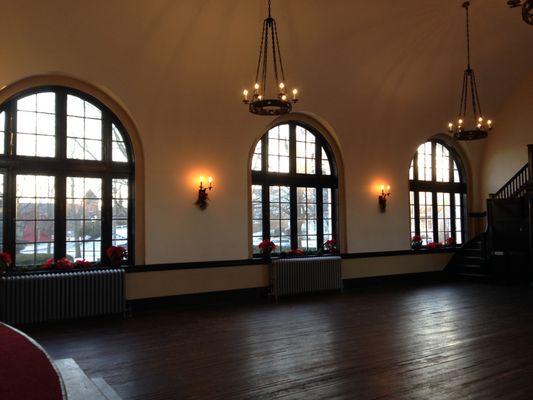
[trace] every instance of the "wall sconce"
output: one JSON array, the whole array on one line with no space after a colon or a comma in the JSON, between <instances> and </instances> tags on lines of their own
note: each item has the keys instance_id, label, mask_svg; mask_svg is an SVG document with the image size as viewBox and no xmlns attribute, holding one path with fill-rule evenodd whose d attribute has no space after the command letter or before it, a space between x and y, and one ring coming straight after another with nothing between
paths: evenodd
<instances>
[{"instance_id":1,"label":"wall sconce","mask_svg":"<svg viewBox=\"0 0 533 400\"><path fill-rule=\"evenodd\" d=\"M200 178L200 183L198 193L198 198L195 204L198 205L201 210L205 210L206 209L208 205L207 201L209 200L207 190L211 191L213 187L213 178L211 177L208 178L208 182L209 186L208 187L204 187L203 182L204 182L204 178L202 175Z\"/></svg>"},{"instance_id":2,"label":"wall sconce","mask_svg":"<svg viewBox=\"0 0 533 400\"><path fill-rule=\"evenodd\" d=\"M390 185L384 186L386 185L381 185L381 193L378 198L378 202L380 209L381 213L386 211L387 201L387 197L391 196L390 189Z\"/></svg>"}]
</instances>

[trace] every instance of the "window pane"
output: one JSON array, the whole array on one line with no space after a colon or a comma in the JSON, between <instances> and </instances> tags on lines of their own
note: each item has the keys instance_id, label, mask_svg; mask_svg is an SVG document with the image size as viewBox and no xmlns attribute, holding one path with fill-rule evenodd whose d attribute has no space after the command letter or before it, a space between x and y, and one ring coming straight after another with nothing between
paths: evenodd
<instances>
[{"instance_id":1,"label":"window pane","mask_svg":"<svg viewBox=\"0 0 533 400\"><path fill-rule=\"evenodd\" d=\"M112 161L117 162L128 162L128 157L126 145L122 134L116 126L112 123Z\"/></svg>"},{"instance_id":2,"label":"window pane","mask_svg":"<svg viewBox=\"0 0 533 400\"><path fill-rule=\"evenodd\" d=\"M55 123L56 119L55 112L55 93L49 92L30 95L17 100L16 123L16 131L17 135L16 148L16 154L24 156L55 157L55 132L56 128Z\"/></svg>"},{"instance_id":3,"label":"window pane","mask_svg":"<svg viewBox=\"0 0 533 400\"><path fill-rule=\"evenodd\" d=\"M260 252L259 248L257 247L263 239L263 226L262 195L262 185L252 185L251 190L252 196L252 251L255 255ZM277 197L279 200L279 195Z\"/></svg>"},{"instance_id":4,"label":"window pane","mask_svg":"<svg viewBox=\"0 0 533 400\"><path fill-rule=\"evenodd\" d=\"M297 173L308 174L316 174L316 151L315 136L304 128L300 126L296 126L296 139Z\"/></svg>"},{"instance_id":5,"label":"window pane","mask_svg":"<svg viewBox=\"0 0 533 400\"><path fill-rule=\"evenodd\" d=\"M101 222L102 200L102 180L98 178L72 177L67 177L66 184L66 242L66 254L75 260L99 261L101 257ZM114 182L113 189L113 196L122 196L123 194L122 184ZM123 231L123 222L117 222L117 226L121 225L119 232L112 240L123 239L120 235ZM124 200L120 197L117 197L118 201ZM115 197L112 202L115 203Z\"/></svg>"},{"instance_id":6,"label":"window pane","mask_svg":"<svg viewBox=\"0 0 533 400\"><path fill-rule=\"evenodd\" d=\"M90 160L102 160L102 114L100 110L90 103L76 96L71 95L67 95L67 158ZM116 145L114 140L112 145Z\"/></svg>"},{"instance_id":7,"label":"window pane","mask_svg":"<svg viewBox=\"0 0 533 400\"><path fill-rule=\"evenodd\" d=\"M112 179L112 244L115 246L120 246L128 249L128 212L129 186L128 179ZM92 200L87 200L86 203L95 210L97 209L95 202L100 200L94 199Z\"/></svg>"},{"instance_id":8,"label":"window pane","mask_svg":"<svg viewBox=\"0 0 533 400\"><path fill-rule=\"evenodd\" d=\"M332 190L329 188L322 189L323 213L323 239L325 243L325 241L333 239L333 217L332 206L333 208L332 201Z\"/></svg>"},{"instance_id":9,"label":"window pane","mask_svg":"<svg viewBox=\"0 0 533 400\"><path fill-rule=\"evenodd\" d=\"M330 163L326 154L326 153L322 147L321 151L322 165L322 174L325 175L331 175L331 168Z\"/></svg>"},{"instance_id":10,"label":"window pane","mask_svg":"<svg viewBox=\"0 0 533 400\"><path fill-rule=\"evenodd\" d=\"M281 252L290 250L290 188L286 186L270 186L269 191L270 207L269 211L270 227L270 238L278 247L276 251Z\"/></svg>"},{"instance_id":11,"label":"window pane","mask_svg":"<svg viewBox=\"0 0 533 400\"><path fill-rule=\"evenodd\" d=\"M444 146L437 142L435 149L436 179L437 182L450 182L450 166L449 151Z\"/></svg>"},{"instance_id":12,"label":"window pane","mask_svg":"<svg viewBox=\"0 0 533 400\"><path fill-rule=\"evenodd\" d=\"M420 234L422 238L423 244L426 244L434 241L433 232L433 210L432 206L433 202L431 192L419 192L419 203L420 225Z\"/></svg>"},{"instance_id":13,"label":"window pane","mask_svg":"<svg viewBox=\"0 0 533 400\"><path fill-rule=\"evenodd\" d=\"M302 187L297 187L297 225L298 243L302 250L318 250L317 237L317 225L316 202L316 188Z\"/></svg>"},{"instance_id":14,"label":"window pane","mask_svg":"<svg viewBox=\"0 0 533 400\"><path fill-rule=\"evenodd\" d=\"M289 126L285 124L286 125L280 125L269 130L268 135L268 172L288 173L290 168L289 163Z\"/></svg>"},{"instance_id":15,"label":"window pane","mask_svg":"<svg viewBox=\"0 0 533 400\"><path fill-rule=\"evenodd\" d=\"M4 150L5 144L5 139L6 119L6 112L0 112L0 154L4 154L5 148Z\"/></svg>"},{"instance_id":16,"label":"window pane","mask_svg":"<svg viewBox=\"0 0 533 400\"><path fill-rule=\"evenodd\" d=\"M17 265L32 265L44 263L48 259L54 257L54 236L55 180L53 176L30 175L16 175L16 218L15 222L16 260Z\"/></svg>"}]
</instances>

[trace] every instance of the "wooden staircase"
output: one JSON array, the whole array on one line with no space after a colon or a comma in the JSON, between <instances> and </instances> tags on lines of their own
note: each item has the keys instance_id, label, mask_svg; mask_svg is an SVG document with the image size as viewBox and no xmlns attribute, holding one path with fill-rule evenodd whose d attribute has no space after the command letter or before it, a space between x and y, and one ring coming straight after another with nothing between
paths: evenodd
<instances>
[{"instance_id":1,"label":"wooden staircase","mask_svg":"<svg viewBox=\"0 0 533 400\"><path fill-rule=\"evenodd\" d=\"M451 259L445 270L449 274L463 278L478 280L491 280L490 264L488 262L486 252L486 232L475 237L462 246Z\"/></svg>"},{"instance_id":2,"label":"wooden staircase","mask_svg":"<svg viewBox=\"0 0 533 400\"><path fill-rule=\"evenodd\" d=\"M445 269L447 273L457 277L481 280L498 280L531 281L533 268L533 204L533 145L528 145L529 155L529 163L522 168L499 190L495 193L490 195L487 201L487 224L486 231L467 242L454 255Z\"/></svg>"}]
</instances>

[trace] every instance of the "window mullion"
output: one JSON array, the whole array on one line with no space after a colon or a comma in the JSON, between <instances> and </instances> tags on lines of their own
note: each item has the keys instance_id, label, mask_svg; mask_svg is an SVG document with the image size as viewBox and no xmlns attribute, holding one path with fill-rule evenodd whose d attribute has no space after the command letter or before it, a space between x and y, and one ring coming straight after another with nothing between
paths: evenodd
<instances>
[{"instance_id":1,"label":"window mullion","mask_svg":"<svg viewBox=\"0 0 533 400\"><path fill-rule=\"evenodd\" d=\"M13 262L16 262L16 225L15 221L16 217L16 173L11 169L9 169L5 177L5 197L7 201L5 205L6 207L4 211L4 227L6 232L4 234L4 250L12 255L13 258Z\"/></svg>"},{"instance_id":2,"label":"window mullion","mask_svg":"<svg viewBox=\"0 0 533 400\"><path fill-rule=\"evenodd\" d=\"M298 248L297 221L297 186L290 186L290 223L291 241L290 248L294 249Z\"/></svg>"},{"instance_id":3,"label":"window mullion","mask_svg":"<svg viewBox=\"0 0 533 400\"><path fill-rule=\"evenodd\" d=\"M102 211L101 219L102 217L101 225L101 259L104 260L105 258L105 250L111 245L112 241L112 176L109 174L102 177Z\"/></svg>"},{"instance_id":4,"label":"window mullion","mask_svg":"<svg viewBox=\"0 0 533 400\"><path fill-rule=\"evenodd\" d=\"M54 179L55 183L55 205L54 232L55 236L54 251L56 258L66 257L66 175L62 174L56 174Z\"/></svg>"},{"instance_id":5,"label":"window mullion","mask_svg":"<svg viewBox=\"0 0 533 400\"><path fill-rule=\"evenodd\" d=\"M316 209L317 215L316 214L317 221L317 250L319 250L324 242L323 227L323 192L322 187L317 186L315 187L316 193L316 203L317 211ZM331 192L331 196L333 196L333 189Z\"/></svg>"}]
</instances>

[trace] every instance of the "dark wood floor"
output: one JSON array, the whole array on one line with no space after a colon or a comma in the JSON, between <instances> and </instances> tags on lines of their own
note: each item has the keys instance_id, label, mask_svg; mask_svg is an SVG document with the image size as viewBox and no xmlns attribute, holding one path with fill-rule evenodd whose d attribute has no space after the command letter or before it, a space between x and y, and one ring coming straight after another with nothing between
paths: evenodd
<instances>
[{"instance_id":1,"label":"dark wood floor","mask_svg":"<svg viewBox=\"0 0 533 400\"><path fill-rule=\"evenodd\" d=\"M424 280L413 283L397 282L350 290L346 293L285 300L276 306L265 303L185 309L168 309L145 312L127 320L106 319L35 327L25 330L43 344L53 358L74 358L90 376L102 376L125 399L475 399L533 399L533 288Z\"/></svg>"}]
</instances>

